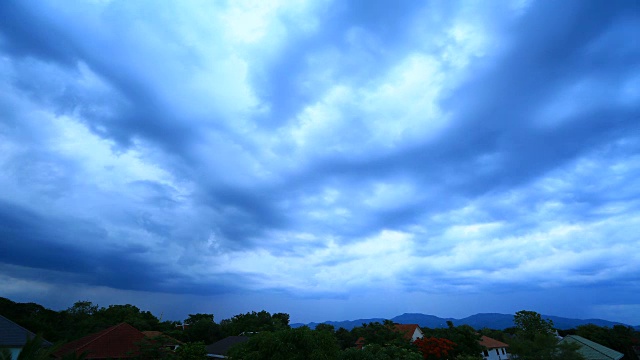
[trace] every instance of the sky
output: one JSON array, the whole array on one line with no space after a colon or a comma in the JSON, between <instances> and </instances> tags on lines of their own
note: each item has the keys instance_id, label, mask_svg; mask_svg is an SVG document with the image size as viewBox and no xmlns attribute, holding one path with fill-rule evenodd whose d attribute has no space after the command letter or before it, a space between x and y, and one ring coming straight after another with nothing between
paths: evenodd
<instances>
[{"instance_id":1,"label":"sky","mask_svg":"<svg viewBox=\"0 0 640 360\"><path fill-rule=\"evenodd\" d=\"M0 1L0 296L62 310L83 299L102 306L131 303L165 320L183 320L190 313L213 313L217 321L250 311L287 312L293 322L388 318L407 312L459 318L482 312L514 313L524 309L565 317L601 318L640 326L640 4L637 0L595 1L401 1L353 0L283 1L83 1Z\"/></svg>"}]
</instances>

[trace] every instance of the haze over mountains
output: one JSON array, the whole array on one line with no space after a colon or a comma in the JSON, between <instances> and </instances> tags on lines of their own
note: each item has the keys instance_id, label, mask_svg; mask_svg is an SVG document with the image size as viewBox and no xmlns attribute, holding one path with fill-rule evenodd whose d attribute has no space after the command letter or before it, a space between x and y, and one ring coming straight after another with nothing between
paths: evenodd
<instances>
[{"instance_id":1,"label":"haze over mountains","mask_svg":"<svg viewBox=\"0 0 640 360\"><path fill-rule=\"evenodd\" d=\"M481 313L460 319L450 318L443 318L432 315L417 313L405 313L390 319L394 322L402 324L417 324L422 327L435 328L447 327L447 321L451 321L456 325L469 325L476 329L487 328L502 330L506 328L514 326L513 319L513 314L487 313ZM553 321L555 327L559 329L570 329L581 325L592 324L605 327L611 327L615 325L620 325L629 326L631 325L600 319L577 319L546 315L542 315L543 319L548 319ZM364 323L375 322L382 322L387 319L381 318L371 318L367 319L362 319L342 321L326 321L323 323L332 325L337 329L341 327L350 330L355 327L360 326ZM313 329L320 323L313 322L308 324L296 323L290 325L293 327L298 327L306 325ZM633 327L640 330L640 325Z\"/></svg>"}]
</instances>

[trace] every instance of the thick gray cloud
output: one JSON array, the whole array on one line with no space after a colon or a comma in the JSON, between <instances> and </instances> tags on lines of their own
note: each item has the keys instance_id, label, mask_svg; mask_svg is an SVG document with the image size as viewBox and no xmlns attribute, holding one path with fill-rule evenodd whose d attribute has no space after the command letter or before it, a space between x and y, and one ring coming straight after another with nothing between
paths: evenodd
<instances>
[{"instance_id":1,"label":"thick gray cloud","mask_svg":"<svg viewBox=\"0 0 640 360\"><path fill-rule=\"evenodd\" d=\"M362 1L187 3L177 5L140 2L100 1L74 5L45 1L34 3L4 1L0 6L0 237L3 294L59 305L65 301L54 290L65 287L71 305L76 295L109 301L120 296L161 311L168 302L182 303L175 316L192 311L186 304L224 303L221 314L266 308L288 311L301 320L339 319L347 308L356 316L394 316L390 311L441 311L444 316L457 316L476 299L490 311L516 311L525 306L563 315L607 317L637 323L640 262L635 253L640 215L638 180L640 176L640 46L633 35L640 32L640 8L635 0L610 3L584 2L518 1L490 4L467 2ZM584 295L574 308L552 303L550 299L573 290ZM362 306L363 297L393 292L395 304L378 300ZM325 312L304 315L305 304L330 304ZM491 305L491 294L499 294L503 307ZM618 299L597 295L607 291L622 294Z\"/></svg>"}]
</instances>

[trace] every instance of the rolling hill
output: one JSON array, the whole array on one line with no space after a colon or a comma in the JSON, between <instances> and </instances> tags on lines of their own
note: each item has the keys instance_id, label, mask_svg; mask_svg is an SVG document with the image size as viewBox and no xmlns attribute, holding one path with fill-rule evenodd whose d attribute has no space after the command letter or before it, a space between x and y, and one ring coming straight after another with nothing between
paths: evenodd
<instances>
[{"instance_id":1,"label":"rolling hill","mask_svg":"<svg viewBox=\"0 0 640 360\"><path fill-rule=\"evenodd\" d=\"M422 327L433 328L447 327L447 321L451 321L456 325L469 325L476 329L487 328L502 330L506 328L514 326L513 321L513 314L485 313L481 313L460 319L450 318L442 318L432 315L417 313L407 313L391 318L392 322L403 324L417 324ZM594 324L599 326L610 327L617 325L629 326L629 325L601 319L577 319L546 315L542 315L543 319L548 319L553 321L555 327L559 329L570 329L581 325L590 324ZM326 321L323 323L332 325L337 329L341 327L350 330L365 323L374 322L381 322L386 319L381 318L373 318L369 319L361 319L342 321ZM290 325L293 327L298 327L306 325L313 329L318 323L311 323L306 324L298 323Z\"/></svg>"}]
</instances>

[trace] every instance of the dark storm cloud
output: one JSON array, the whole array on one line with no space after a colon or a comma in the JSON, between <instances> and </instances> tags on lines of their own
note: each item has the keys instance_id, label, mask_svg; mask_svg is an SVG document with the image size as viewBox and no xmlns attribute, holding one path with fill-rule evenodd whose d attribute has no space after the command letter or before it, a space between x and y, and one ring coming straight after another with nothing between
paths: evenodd
<instances>
[{"instance_id":1,"label":"dark storm cloud","mask_svg":"<svg viewBox=\"0 0 640 360\"><path fill-rule=\"evenodd\" d=\"M140 291L212 295L244 290L262 294L272 292L312 299L350 299L350 291L470 293L485 291L527 291L534 282L538 290L620 284L640 273L628 250L637 247L631 235L638 227L639 122L640 50L634 35L640 31L640 8L637 2L519 1L480 5L469 2L361 1L292 4L186 3L180 5L118 2L83 4L7 2L0 3L0 188L0 263L17 279L58 282ZM619 309L634 309L633 299L624 298ZM610 267L624 257L631 257L623 268ZM608 304L593 303L594 308L614 311Z\"/></svg>"},{"instance_id":2,"label":"dark storm cloud","mask_svg":"<svg viewBox=\"0 0 640 360\"><path fill-rule=\"evenodd\" d=\"M78 52L72 43L68 42L66 34L48 19L17 1L4 1L0 6L0 25L3 40L2 47L11 54L18 56L34 56L69 65L77 60Z\"/></svg>"},{"instance_id":3,"label":"dark storm cloud","mask_svg":"<svg viewBox=\"0 0 640 360\"><path fill-rule=\"evenodd\" d=\"M17 2L9 1L0 5L0 13L4 17L0 29L4 40L2 45L7 52L19 58L34 57L48 62L55 63L72 70L81 62L86 63L112 86L125 100L109 104L114 107L111 115L94 114L89 107L83 108L84 102L81 94L65 94L57 99L58 105L70 112L79 107L91 129L101 136L115 140L119 146L127 148L136 137L141 137L159 144L168 150L184 154L188 143L196 136L184 123L176 120L177 115L159 99L153 88L141 81L140 76L135 69L136 49L124 46L121 50L117 39L102 36L92 40L79 33L74 33L74 27L66 27L65 17L56 18L49 12L54 10L48 6L35 9ZM34 96L38 98L38 86L32 83L22 85L29 87ZM85 20L79 20L86 25L93 28L98 26ZM36 83L39 79L27 79Z\"/></svg>"},{"instance_id":4,"label":"dark storm cloud","mask_svg":"<svg viewBox=\"0 0 640 360\"><path fill-rule=\"evenodd\" d=\"M81 282L86 284L132 290L184 293L202 293L206 294L235 291L237 278L232 274L228 274L223 278L195 282L187 277L167 271L160 263L144 260L144 255L150 250L145 246L122 244L122 246L104 248L104 243L107 237L105 229L96 228L94 224L73 222L39 215L17 206L0 202L0 236L3 240L0 244L0 262L23 268L33 268L37 273L26 276L28 278L47 278L55 282ZM11 275L16 269L7 268L7 275ZM52 270L57 275L47 276ZM246 285L248 279L242 278Z\"/></svg>"}]
</instances>

